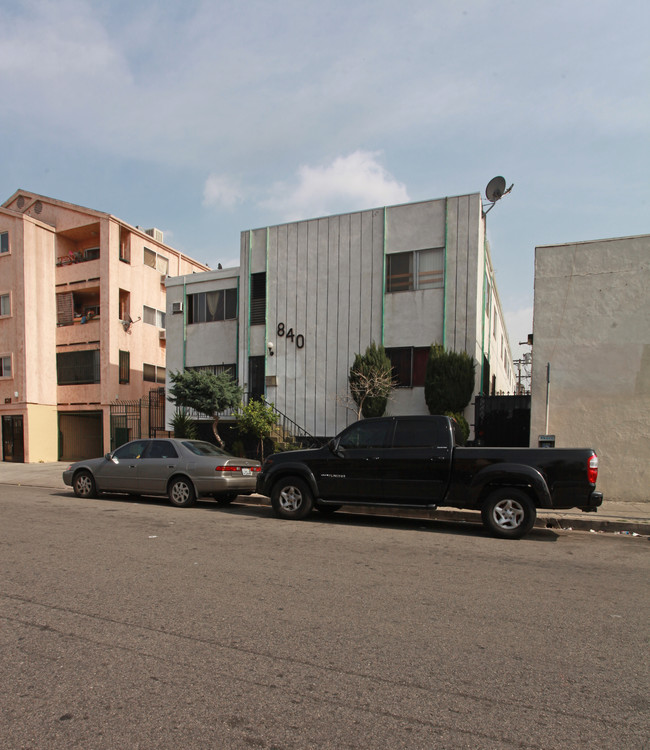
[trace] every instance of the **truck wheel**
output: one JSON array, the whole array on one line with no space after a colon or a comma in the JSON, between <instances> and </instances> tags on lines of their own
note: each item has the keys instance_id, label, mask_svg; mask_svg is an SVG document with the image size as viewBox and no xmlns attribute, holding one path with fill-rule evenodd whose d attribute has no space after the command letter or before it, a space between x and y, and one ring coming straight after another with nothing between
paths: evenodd
<instances>
[{"instance_id":1,"label":"truck wheel","mask_svg":"<svg viewBox=\"0 0 650 750\"><path fill-rule=\"evenodd\" d=\"M514 488L502 488L490 494L483 505L481 511L483 524L492 534L498 537L512 539L521 538L533 528L536 517L536 508L530 497L524 491Z\"/></svg>"},{"instance_id":2,"label":"truck wheel","mask_svg":"<svg viewBox=\"0 0 650 750\"><path fill-rule=\"evenodd\" d=\"M168 497L170 502L177 507L188 507L194 504L196 496L192 483L186 477L177 477L170 482L168 490Z\"/></svg>"},{"instance_id":3,"label":"truck wheel","mask_svg":"<svg viewBox=\"0 0 650 750\"><path fill-rule=\"evenodd\" d=\"M92 475L89 471L83 470L76 474L73 481L73 488L75 496L82 498L93 498L97 496L96 486Z\"/></svg>"},{"instance_id":4,"label":"truck wheel","mask_svg":"<svg viewBox=\"0 0 650 750\"><path fill-rule=\"evenodd\" d=\"M296 477L287 477L276 482L271 493L271 504L276 515L281 518L296 520L304 519L311 512L314 503L311 491L304 481Z\"/></svg>"}]
</instances>

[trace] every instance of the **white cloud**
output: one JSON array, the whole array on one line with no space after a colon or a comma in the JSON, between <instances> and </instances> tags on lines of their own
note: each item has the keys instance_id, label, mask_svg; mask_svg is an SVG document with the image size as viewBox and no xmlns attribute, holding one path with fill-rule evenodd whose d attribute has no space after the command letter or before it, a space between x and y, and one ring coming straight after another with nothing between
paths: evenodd
<instances>
[{"instance_id":1,"label":"white cloud","mask_svg":"<svg viewBox=\"0 0 650 750\"><path fill-rule=\"evenodd\" d=\"M282 215L285 221L386 205L408 202L409 198L405 185L397 181L377 160L381 153L357 150L347 156L336 157L330 164L317 166L301 165L297 171L297 184L291 186L286 183L273 184L269 198L262 202L263 206Z\"/></svg>"},{"instance_id":2,"label":"white cloud","mask_svg":"<svg viewBox=\"0 0 650 750\"><path fill-rule=\"evenodd\" d=\"M243 194L237 185L226 176L213 174L207 178L204 186L203 197L203 205L207 207L222 207L231 210L239 203L243 200Z\"/></svg>"}]
</instances>

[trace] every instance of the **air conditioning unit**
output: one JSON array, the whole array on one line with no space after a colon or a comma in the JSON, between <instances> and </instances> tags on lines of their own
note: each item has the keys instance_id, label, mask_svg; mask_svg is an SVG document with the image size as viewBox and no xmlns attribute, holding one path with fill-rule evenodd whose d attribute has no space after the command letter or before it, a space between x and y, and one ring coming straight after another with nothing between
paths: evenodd
<instances>
[{"instance_id":1,"label":"air conditioning unit","mask_svg":"<svg viewBox=\"0 0 650 750\"><path fill-rule=\"evenodd\" d=\"M160 280L161 286L165 287L165 283L167 276L166 274L161 274Z\"/></svg>"},{"instance_id":2,"label":"air conditioning unit","mask_svg":"<svg viewBox=\"0 0 650 750\"><path fill-rule=\"evenodd\" d=\"M178 314L183 312L183 302L181 301L177 301L172 303L172 314Z\"/></svg>"},{"instance_id":3,"label":"air conditioning unit","mask_svg":"<svg viewBox=\"0 0 650 750\"><path fill-rule=\"evenodd\" d=\"M159 330L159 338L161 341L165 341L166 339L166 330L162 329L163 330Z\"/></svg>"},{"instance_id":4,"label":"air conditioning unit","mask_svg":"<svg viewBox=\"0 0 650 750\"><path fill-rule=\"evenodd\" d=\"M164 235L162 231L156 228L151 228L149 229L145 229L144 232L158 242L163 243Z\"/></svg>"}]
</instances>

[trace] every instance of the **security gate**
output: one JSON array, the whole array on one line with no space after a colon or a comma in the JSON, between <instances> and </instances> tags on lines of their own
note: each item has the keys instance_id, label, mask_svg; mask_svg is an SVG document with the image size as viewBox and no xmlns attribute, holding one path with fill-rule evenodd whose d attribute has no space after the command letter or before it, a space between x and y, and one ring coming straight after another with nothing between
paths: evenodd
<instances>
[{"instance_id":1,"label":"security gate","mask_svg":"<svg viewBox=\"0 0 650 750\"><path fill-rule=\"evenodd\" d=\"M169 432L165 431L165 388L151 389L150 393L138 400L130 401L116 401L110 404L111 451L115 449L121 445L132 440L146 437L151 438L161 435L168 436Z\"/></svg>"}]
</instances>

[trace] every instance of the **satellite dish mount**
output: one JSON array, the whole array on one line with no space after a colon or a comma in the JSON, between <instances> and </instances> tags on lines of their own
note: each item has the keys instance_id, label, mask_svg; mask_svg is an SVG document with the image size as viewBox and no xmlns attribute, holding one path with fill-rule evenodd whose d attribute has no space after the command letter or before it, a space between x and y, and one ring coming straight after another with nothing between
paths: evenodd
<instances>
[{"instance_id":1,"label":"satellite dish mount","mask_svg":"<svg viewBox=\"0 0 650 750\"><path fill-rule=\"evenodd\" d=\"M501 176L496 176L488 184L485 191L486 197L489 203L487 207L483 206L484 214L487 214L492 209L496 202L511 191L514 186L514 182L510 187L506 189L506 180Z\"/></svg>"}]
</instances>

